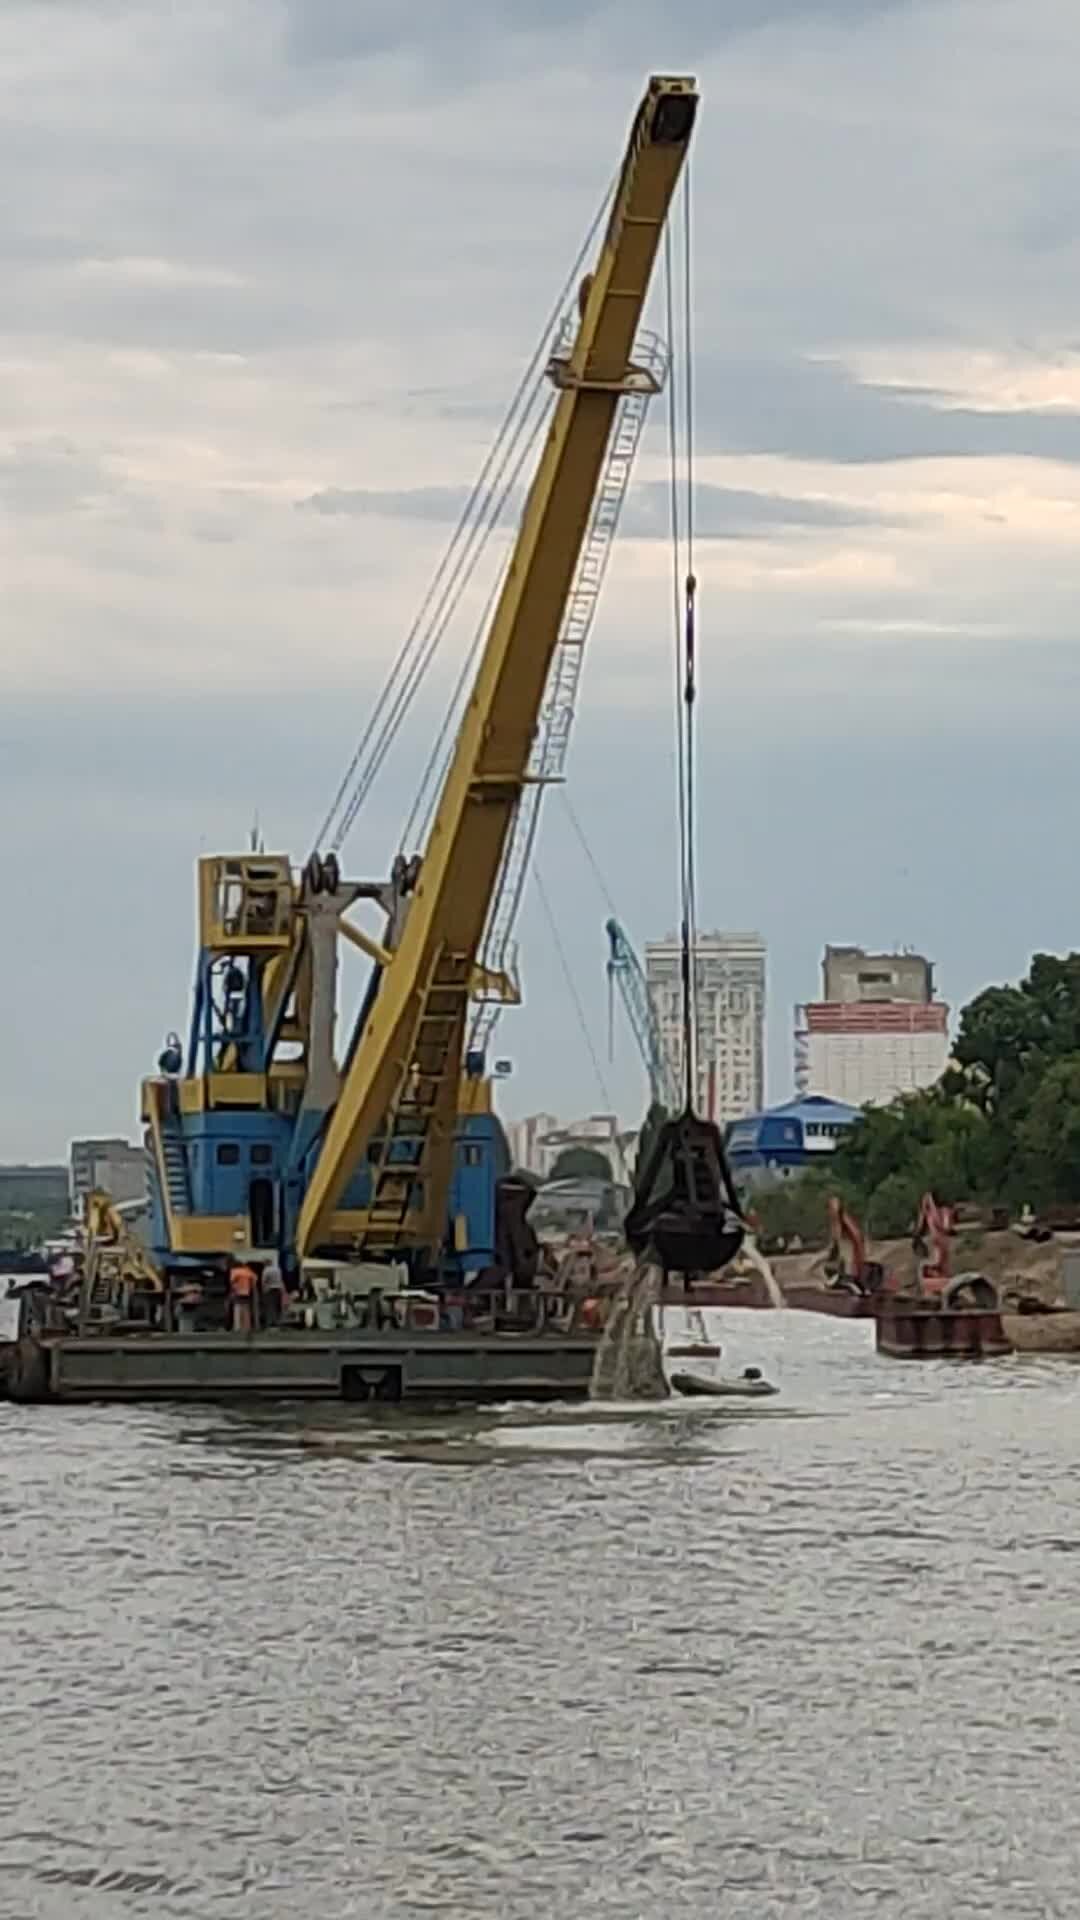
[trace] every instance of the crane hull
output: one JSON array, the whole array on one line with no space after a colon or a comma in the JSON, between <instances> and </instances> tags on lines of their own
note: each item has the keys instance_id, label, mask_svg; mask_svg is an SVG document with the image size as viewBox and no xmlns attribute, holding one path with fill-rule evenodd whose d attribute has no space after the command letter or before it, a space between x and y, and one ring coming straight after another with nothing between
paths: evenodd
<instances>
[{"instance_id":1,"label":"crane hull","mask_svg":"<svg viewBox=\"0 0 1080 1920\"><path fill-rule=\"evenodd\" d=\"M596 1334L538 1331L532 1334L409 1328L377 1332L291 1333L172 1335L153 1333L82 1337L42 1332L0 1350L0 1391L21 1402L244 1398L277 1397L384 1403L476 1403L588 1398L598 1341Z\"/></svg>"}]
</instances>

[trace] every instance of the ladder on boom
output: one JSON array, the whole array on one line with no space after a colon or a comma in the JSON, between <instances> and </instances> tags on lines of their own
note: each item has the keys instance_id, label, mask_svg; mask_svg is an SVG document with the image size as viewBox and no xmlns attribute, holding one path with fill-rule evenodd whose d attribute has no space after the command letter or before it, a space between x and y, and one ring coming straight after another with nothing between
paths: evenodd
<instances>
[{"instance_id":1,"label":"ladder on boom","mask_svg":"<svg viewBox=\"0 0 1080 1920\"><path fill-rule=\"evenodd\" d=\"M452 1051L459 1049L467 1008L470 967L466 959L443 950L439 953L423 996L423 1008L418 1025L415 1060L403 1072L390 1112L390 1123L377 1146L367 1224L357 1240L355 1252L387 1253L398 1250L406 1240L419 1181L427 1170L427 1154L439 1089Z\"/></svg>"},{"instance_id":2,"label":"ladder on boom","mask_svg":"<svg viewBox=\"0 0 1080 1920\"><path fill-rule=\"evenodd\" d=\"M669 354L666 343L653 332L640 334L635 351L636 362L652 377L641 389L624 393L620 402L588 528L567 602L542 706L529 769L529 783L522 796L503 860L485 945L485 963L492 971L513 973L516 957L511 942L536 834L542 790L563 778L586 641L590 633L653 391L661 391L668 372ZM471 1049L485 1051L505 1000L481 997L474 1013L469 1040ZM573 332L567 323L554 353L564 353Z\"/></svg>"}]
</instances>

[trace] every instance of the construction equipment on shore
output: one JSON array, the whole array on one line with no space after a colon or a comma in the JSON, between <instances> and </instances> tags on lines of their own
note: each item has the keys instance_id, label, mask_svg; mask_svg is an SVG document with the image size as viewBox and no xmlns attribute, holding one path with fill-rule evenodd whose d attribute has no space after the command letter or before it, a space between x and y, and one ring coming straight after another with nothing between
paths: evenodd
<instances>
[{"instance_id":1,"label":"construction equipment on shore","mask_svg":"<svg viewBox=\"0 0 1080 1920\"><path fill-rule=\"evenodd\" d=\"M909 1284L867 1257L866 1240L859 1222L836 1194L829 1197L831 1239L826 1268L832 1286L861 1296L875 1324L876 1351L892 1358L950 1358L973 1359L1000 1356L1013 1350L1001 1320L999 1291L986 1276L971 1271L952 1277L949 1238L955 1229L953 1213L928 1192L922 1197L912 1237L915 1270Z\"/></svg>"},{"instance_id":2,"label":"construction equipment on shore","mask_svg":"<svg viewBox=\"0 0 1080 1920\"><path fill-rule=\"evenodd\" d=\"M167 1280L232 1259L278 1257L291 1275L317 1255L405 1262L414 1281L474 1277L497 1269L496 1187L508 1167L483 1055L470 1030L471 1008L515 1003L505 902L517 899L536 798L561 760L584 639L637 435L611 438L621 413L639 428L647 397L661 389L665 368L654 343L635 358L635 340L668 212L686 158L699 98L691 78L652 78L634 122L596 262L580 287L577 314L546 359L555 408L421 855L402 850L385 879L347 879L341 864L342 843L417 682L415 653L375 714L312 856L299 873L285 854L212 855L198 862L199 946L192 1017L186 1048L172 1035L141 1095L152 1173L153 1250ZM340 941L346 940L372 962L368 988L342 1061L335 1054ZM376 906L385 924L375 938L348 917L362 902ZM548 712L551 754L537 766L534 752ZM514 442L500 451L500 476L514 454ZM495 924L495 965L483 941Z\"/></svg>"},{"instance_id":3,"label":"construction equipment on shore","mask_svg":"<svg viewBox=\"0 0 1080 1920\"><path fill-rule=\"evenodd\" d=\"M869 1298L875 1298L886 1285L885 1270L881 1264L868 1258L866 1239L860 1224L838 1195L831 1194L827 1202L830 1226L830 1241L825 1260L825 1272L831 1288Z\"/></svg>"},{"instance_id":4,"label":"construction equipment on shore","mask_svg":"<svg viewBox=\"0 0 1080 1920\"><path fill-rule=\"evenodd\" d=\"M915 1254L918 1290L922 1293L940 1295L946 1287L951 1275L951 1258L950 1239L955 1229L952 1209L939 1204L931 1191L922 1195L912 1238L912 1247Z\"/></svg>"}]
</instances>

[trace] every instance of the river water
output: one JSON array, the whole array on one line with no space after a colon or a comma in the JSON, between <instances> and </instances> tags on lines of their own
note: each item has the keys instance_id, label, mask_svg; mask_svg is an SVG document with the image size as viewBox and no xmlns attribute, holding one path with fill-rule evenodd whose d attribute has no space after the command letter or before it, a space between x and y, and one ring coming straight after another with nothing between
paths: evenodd
<instances>
[{"instance_id":1,"label":"river water","mask_svg":"<svg viewBox=\"0 0 1080 1920\"><path fill-rule=\"evenodd\" d=\"M0 1914L13 1920L343 1920L438 1915L450 1920L732 1920L802 1915L947 1920L1075 1916L1080 1874L1080 1517L1076 1502L1080 1376L1068 1362L1024 1359L972 1367L878 1361L867 1328L795 1314L724 1314L721 1325L739 1366L757 1361L783 1388L776 1402L381 1416L346 1407L0 1409L4 1739L0 1745Z\"/></svg>"}]
</instances>

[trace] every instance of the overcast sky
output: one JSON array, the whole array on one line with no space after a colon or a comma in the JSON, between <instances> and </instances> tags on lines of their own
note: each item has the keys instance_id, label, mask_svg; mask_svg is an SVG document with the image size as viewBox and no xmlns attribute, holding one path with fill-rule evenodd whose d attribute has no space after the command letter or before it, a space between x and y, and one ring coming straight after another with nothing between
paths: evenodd
<instances>
[{"instance_id":1,"label":"overcast sky","mask_svg":"<svg viewBox=\"0 0 1080 1920\"><path fill-rule=\"evenodd\" d=\"M0 13L0 556L0 806L5 894L0 1156L60 1156L74 1133L135 1130L137 1080L189 1012L195 857L244 842L256 810L270 845L305 854L482 457L617 160L646 73L696 71L703 89L694 163L702 703L700 910L704 925L760 928L770 944L770 1097L789 1093L792 1002L814 995L825 941L910 942L932 955L949 1002L1022 971L1031 949L1076 945L1080 543L1080 155L1075 106L1080 16L1056 0L667 0L513 0L221 0L10 3ZM640 943L675 923L669 550L658 501L667 459L661 419L653 420L586 664L569 774L573 804L617 911ZM504 1109L576 1115L605 1103L536 891L521 920L527 1007L503 1019L498 1048L516 1062ZM624 1028L608 1063L603 895L558 797L550 799L538 861L605 1083L628 1120L642 1104L642 1079ZM348 843L352 871L380 871L407 811L452 657Z\"/></svg>"}]
</instances>

